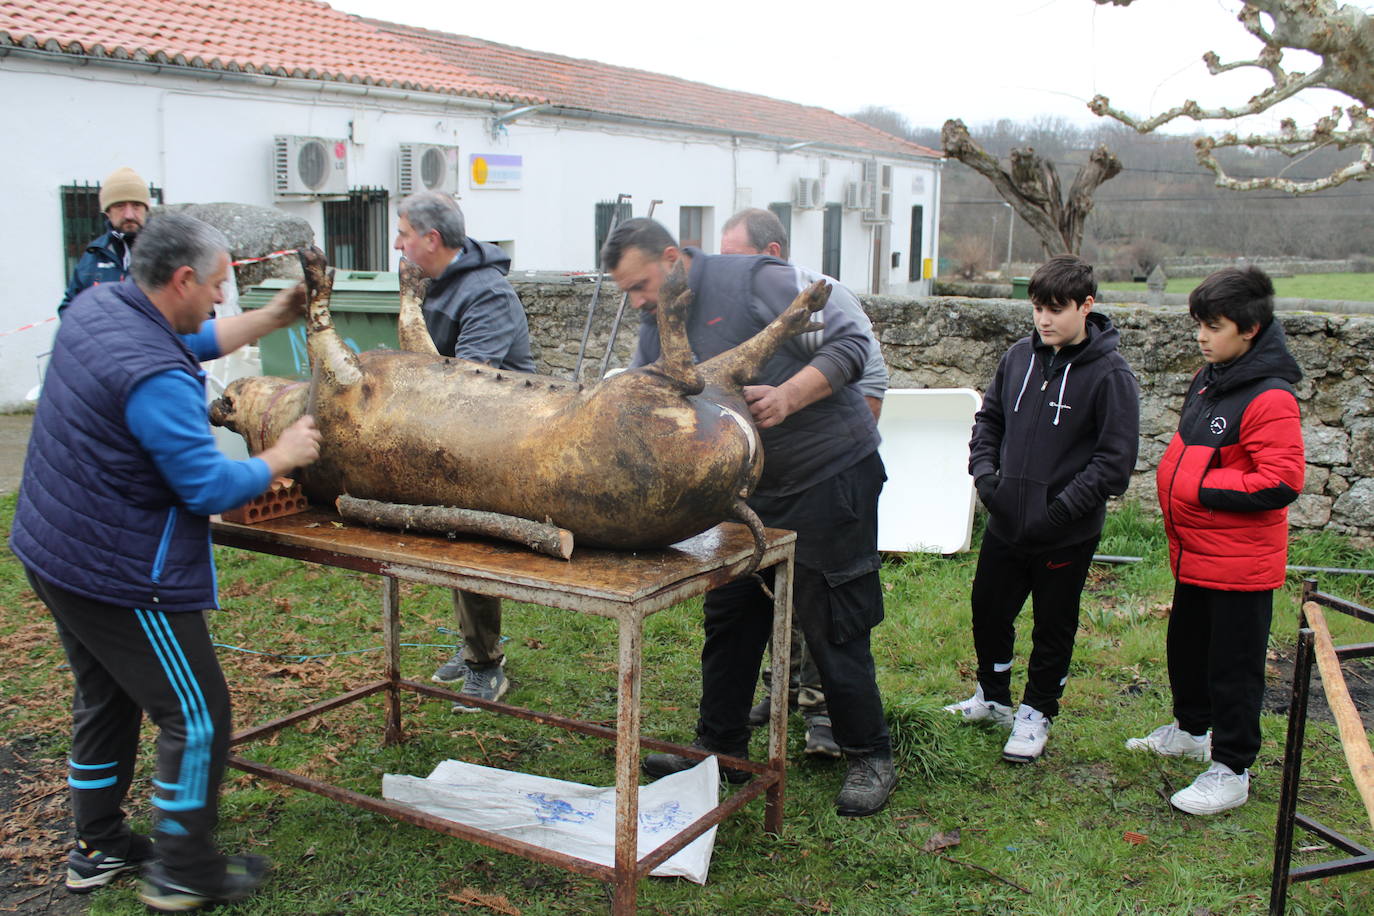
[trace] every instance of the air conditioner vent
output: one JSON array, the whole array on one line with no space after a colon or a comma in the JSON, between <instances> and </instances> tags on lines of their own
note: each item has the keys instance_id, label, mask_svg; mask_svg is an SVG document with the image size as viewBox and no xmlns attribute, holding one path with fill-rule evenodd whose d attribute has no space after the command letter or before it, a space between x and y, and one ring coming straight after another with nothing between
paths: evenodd
<instances>
[{"instance_id":1,"label":"air conditioner vent","mask_svg":"<svg viewBox=\"0 0 1374 916\"><path fill-rule=\"evenodd\" d=\"M427 144L401 144L399 149L398 170L398 190L400 194L407 195L423 190L429 190L456 195L459 188L459 147Z\"/></svg>"},{"instance_id":2,"label":"air conditioner vent","mask_svg":"<svg viewBox=\"0 0 1374 916\"><path fill-rule=\"evenodd\" d=\"M276 136L274 140L274 192L277 197L345 195L348 191L348 145L344 140L294 136Z\"/></svg>"}]
</instances>

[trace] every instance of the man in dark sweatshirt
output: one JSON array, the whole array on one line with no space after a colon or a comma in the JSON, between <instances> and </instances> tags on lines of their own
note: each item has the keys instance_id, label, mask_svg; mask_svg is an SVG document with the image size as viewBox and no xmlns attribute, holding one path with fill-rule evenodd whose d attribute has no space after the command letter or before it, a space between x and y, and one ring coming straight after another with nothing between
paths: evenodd
<instances>
[{"instance_id":1,"label":"man in dark sweatshirt","mask_svg":"<svg viewBox=\"0 0 1374 916\"><path fill-rule=\"evenodd\" d=\"M394 246L431 278L421 310L431 337L441 355L467 359L500 369L534 373L526 315L518 296L506 278L511 260L499 247L466 236L464 215L451 196L437 192L424 191L406 197L398 207L398 233ZM431 679L444 684L463 683L461 693L493 701L504 695L509 685L502 666L500 598L454 590L455 615L463 640L463 648L437 669ZM476 707L456 703L453 712L474 712Z\"/></svg>"},{"instance_id":2,"label":"man in dark sweatshirt","mask_svg":"<svg viewBox=\"0 0 1374 916\"><path fill-rule=\"evenodd\" d=\"M1081 593L1104 522L1106 498L1125 492L1138 453L1138 383L1118 349L1119 334L1106 317L1091 310L1098 290L1091 265L1072 255L1047 260L1032 276L1029 287L1036 333L1017 341L1002 358L975 417L969 467L980 499L990 512L970 597L978 681L974 696L944 708L965 719L1012 729L1002 753L1008 762L1025 763L1039 758L1066 682L1078 622ZM1012 711L1010 686L1015 634L1014 623L1028 595L1033 599L1032 647L1022 704Z\"/></svg>"}]
</instances>

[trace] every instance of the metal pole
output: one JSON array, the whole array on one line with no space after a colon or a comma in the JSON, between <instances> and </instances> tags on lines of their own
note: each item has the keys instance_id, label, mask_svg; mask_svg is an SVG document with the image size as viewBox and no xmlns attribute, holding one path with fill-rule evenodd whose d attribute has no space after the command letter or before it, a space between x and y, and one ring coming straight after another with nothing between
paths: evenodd
<instances>
[{"instance_id":1,"label":"metal pole","mask_svg":"<svg viewBox=\"0 0 1374 916\"><path fill-rule=\"evenodd\" d=\"M581 368L584 360L588 341L603 279L603 272L598 262L594 289L586 320L572 379L576 382L580 381ZM619 208L622 203L632 197L628 194L622 193L617 195L607 235L608 239L618 225Z\"/></svg>"},{"instance_id":2,"label":"metal pole","mask_svg":"<svg viewBox=\"0 0 1374 916\"><path fill-rule=\"evenodd\" d=\"M613 321L608 342L599 369L598 379L605 377L614 348L618 331L627 303L627 295L622 293L616 314ZM657 205L664 201L654 198L650 203L647 218L652 219L654 211Z\"/></svg>"},{"instance_id":3,"label":"metal pole","mask_svg":"<svg viewBox=\"0 0 1374 916\"><path fill-rule=\"evenodd\" d=\"M1009 224L1006 263L1006 270L1009 275L1011 271L1012 255L1012 248L1015 214L1014 209L1009 202L1004 202L1009 210Z\"/></svg>"}]
</instances>

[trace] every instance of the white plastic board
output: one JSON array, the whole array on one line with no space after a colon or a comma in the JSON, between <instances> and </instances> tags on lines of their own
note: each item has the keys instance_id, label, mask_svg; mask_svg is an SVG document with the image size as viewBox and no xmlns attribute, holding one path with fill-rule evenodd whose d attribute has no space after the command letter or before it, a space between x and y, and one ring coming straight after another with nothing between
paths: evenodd
<instances>
[{"instance_id":1,"label":"white plastic board","mask_svg":"<svg viewBox=\"0 0 1374 916\"><path fill-rule=\"evenodd\" d=\"M981 406L981 396L971 388L949 389L890 389L886 394L878 426L883 441L880 450L888 477L879 502L879 550L887 552L930 552L948 554L964 551L970 547L975 495L967 464L974 415Z\"/></svg>"}]
</instances>

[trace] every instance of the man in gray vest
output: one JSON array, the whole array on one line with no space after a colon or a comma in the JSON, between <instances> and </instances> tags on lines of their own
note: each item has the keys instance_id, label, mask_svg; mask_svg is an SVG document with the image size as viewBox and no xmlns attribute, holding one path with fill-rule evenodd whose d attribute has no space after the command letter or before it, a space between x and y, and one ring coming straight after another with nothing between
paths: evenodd
<instances>
[{"instance_id":1,"label":"man in gray vest","mask_svg":"<svg viewBox=\"0 0 1374 916\"><path fill-rule=\"evenodd\" d=\"M857 325L836 307L827 306L822 315L827 334L813 352L795 337L780 349L743 393L763 440L765 461L760 483L748 501L765 525L797 531L793 610L810 646L832 708L834 738L850 763L834 805L841 816L871 816L885 805L897 782L870 645L870 632L884 616L877 541L877 503L885 477L874 419L856 385L869 347ZM689 341L698 360L706 360L752 337L790 304L796 295L794 270L776 258L713 256L691 247L680 249L665 228L650 219L632 219L615 228L602 249L602 263L641 314L640 336L631 365L648 365L660 356L656 315L659 292L669 272L681 262L694 297L686 324ZM704 602L703 688L694 744L702 749L747 758L750 705L764 649L771 634L773 604L754 580L742 579L707 593ZM657 778L692 767L696 761L678 755L653 753L643 761L644 771ZM723 775L731 782L745 782L749 774L727 768Z\"/></svg>"},{"instance_id":2,"label":"man in gray vest","mask_svg":"<svg viewBox=\"0 0 1374 916\"><path fill-rule=\"evenodd\" d=\"M843 755L833 736L832 726L819 674L798 622L794 618L789 671L789 707L800 710L805 724L805 753L811 756L838 758ZM819 279L830 281L832 288L829 302L838 307L857 324L868 339L868 355L857 386L877 420L888 385L889 373L878 342L872 332L872 323L851 291L832 278L793 264L797 292ZM786 262L789 256L789 239L781 221L771 210L753 208L740 211L726 221L721 233L720 252L726 255L767 255ZM771 669L763 670L764 698L750 710L750 724L756 728L767 723L771 712ZM823 330L804 336L804 343L813 349L819 346L825 335Z\"/></svg>"},{"instance_id":3,"label":"man in gray vest","mask_svg":"<svg viewBox=\"0 0 1374 916\"><path fill-rule=\"evenodd\" d=\"M527 321L522 304L506 277L511 259L498 247L467 236L464 217L453 197L435 191L422 191L405 198L398 207L398 234L394 245L430 279L422 309L429 333L441 355L458 357L513 371L534 372ZM453 597L457 622L464 646L432 674L433 681L449 684L463 683L461 694L494 701L504 695L510 686L502 667L500 599L456 590ZM453 706L455 713L477 710L460 702Z\"/></svg>"}]
</instances>

